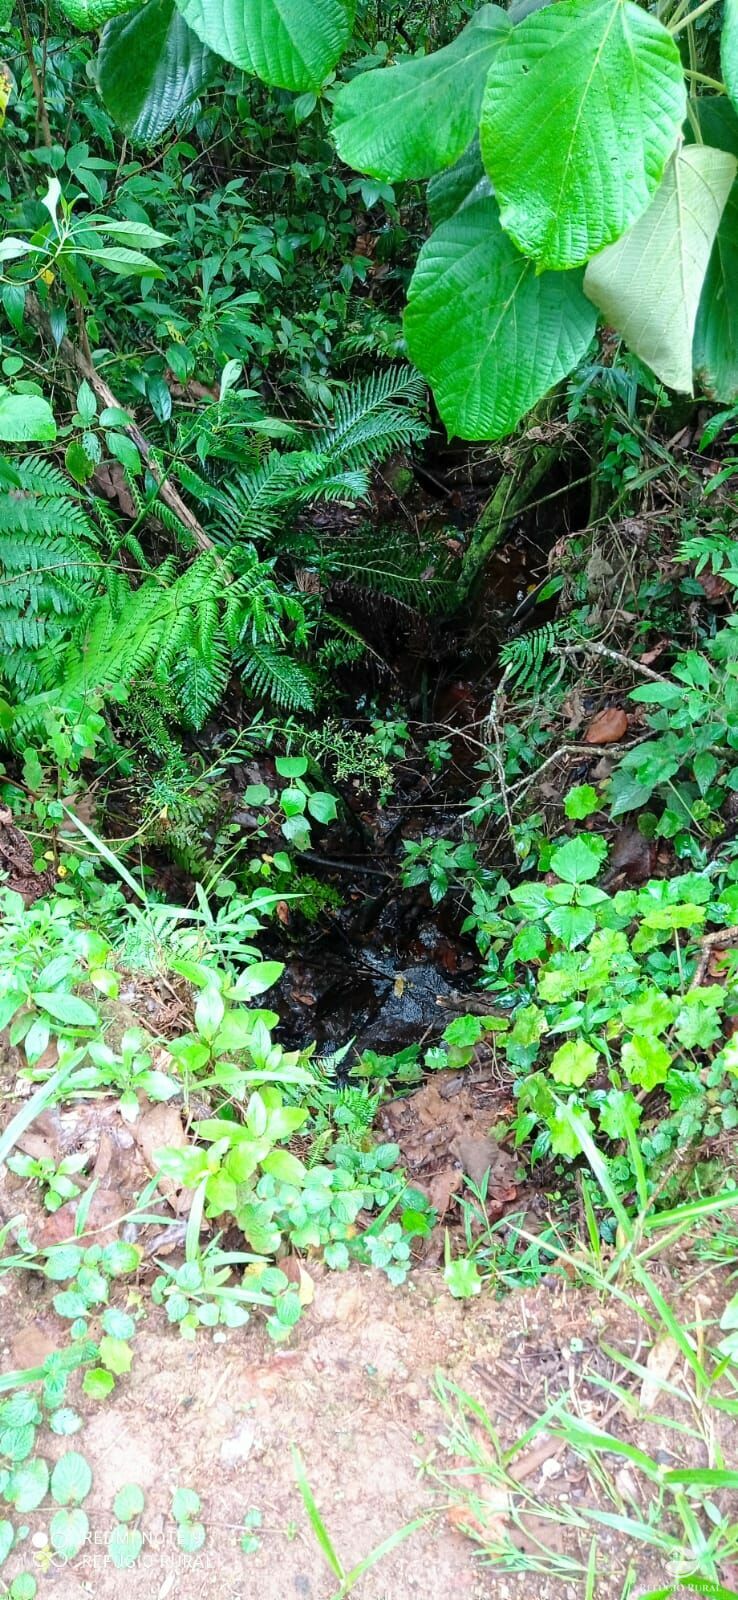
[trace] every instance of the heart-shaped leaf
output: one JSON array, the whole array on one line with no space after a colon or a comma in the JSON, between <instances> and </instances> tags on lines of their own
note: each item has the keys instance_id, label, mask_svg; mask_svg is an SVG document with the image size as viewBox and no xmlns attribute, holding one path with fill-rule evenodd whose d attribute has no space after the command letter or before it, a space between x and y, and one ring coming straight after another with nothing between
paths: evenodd
<instances>
[{"instance_id":1,"label":"heart-shaped leaf","mask_svg":"<svg viewBox=\"0 0 738 1600\"><path fill-rule=\"evenodd\" d=\"M82 1548L87 1538L89 1530L89 1522L86 1513L80 1509L58 1511L51 1520L49 1536L52 1547L65 1561L72 1560Z\"/></svg>"},{"instance_id":2,"label":"heart-shaped leaf","mask_svg":"<svg viewBox=\"0 0 738 1600\"><path fill-rule=\"evenodd\" d=\"M586 351L596 326L596 314L582 292L582 272L537 274L533 263L520 255L502 230L496 201L488 197L468 204L440 226L423 247L410 288L405 327L411 357L432 385L439 411L450 433L471 439L495 439L509 433L528 409L571 370Z\"/></svg>"},{"instance_id":3,"label":"heart-shaped leaf","mask_svg":"<svg viewBox=\"0 0 738 1600\"><path fill-rule=\"evenodd\" d=\"M92 1481L91 1470L86 1460L79 1452L69 1451L60 1457L53 1470L51 1481L51 1492L55 1501L61 1506L81 1502L89 1493Z\"/></svg>"}]
</instances>

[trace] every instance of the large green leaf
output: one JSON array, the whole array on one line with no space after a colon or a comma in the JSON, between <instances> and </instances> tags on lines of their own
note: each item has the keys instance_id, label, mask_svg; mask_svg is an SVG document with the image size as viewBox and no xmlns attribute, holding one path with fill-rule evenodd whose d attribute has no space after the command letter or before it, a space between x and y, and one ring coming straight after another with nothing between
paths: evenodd
<instances>
[{"instance_id":1,"label":"large green leaf","mask_svg":"<svg viewBox=\"0 0 738 1600\"><path fill-rule=\"evenodd\" d=\"M730 404L738 400L738 266L738 180L733 186L720 222L701 296L694 337L693 364L696 378L702 390L709 398ZM702 138L706 144L738 156L738 116L726 96L710 96L691 101L691 115L697 120ZM690 140L694 138L693 128L688 124L685 136Z\"/></svg>"},{"instance_id":2,"label":"large green leaf","mask_svg":"<svg viewBox=\"0 0 738 1600\"><path fill-rule=\"evenodd\" d=\"M410 354L433 388L440 413L450 432L471 439L496 439L511 431L528 409L573 368L586 350L595 330L596 313L582 293L582 272L537 274L533 263L519 255L501 227L496 202L488 197L469 203L439 227L423 247L410 288L405 327Z\"/></svg>"},{"instance_id":3,"label":"large green leaf","mask_svg":"<svg viewBox=\"0 0 738 1600\"><path fill-rule=\"evenodd\" d=\"M738 109L738 0L724 0L724 16L721 40L721 63L724 82L733 103Z\"/></svg>"},{"instance_id":4,"label":"large green leaf","mask_svg":"<svg viewBox=\"0 0 738 1600\"><path fill-rule=\"evenodd\" d=\"M677 44L655 17L628 0L561 0L526 17L512 32L493 58L484 98L481 123L482 154L500 204L502 224L522 252L535 258L542 267L562 269L581 264L622 234L646 209L677 141L687 102Z\"/></svg>"},{"instance_id":5,"label":"large green leaf","mask_svg":"<svg viewBox=\"0 0 738 1600\"><path fill-rule=\"evenodd\" d=\"M479 139L477 135L468 148L452 167L432 177L427 188L427 204L432 223L436 228L469 202L492 195L492 186L482 163Z\"/></svg>"},{"instance_id":6,"label":"large green leaf","mask_svg":"<svg viewBox=\"0 0 738 1600\"><path fill-rule=\"evenodd\" d=\"M56 437L56 426L51 408L48 402L40 396L21 394L11 394L6 391L0 394L0 441L9 442L53 441Z\"/></svg>"},{"instance_id":7,"label":"large green leaf","mask_svg":"<svg viewBox=\"0 0 738 1600\"><path fill-rule=\"evenodd\" d=\"M178 9L204 44L240 68L261 78L266 83L298 92L318 89L341 55L350 38L353 22L354 0L177 0Z\"/></svg>"},{"instance_id":8,"label":"large green leaf","mask_svg":"<svg viewBox=\"0 0 738 1600\"><path fill-rule=\"evenodd\" d=\"M134 142L152 144L198 95L217 65L215 59L189 27L175 7L174 0L149 0L143 9L108 22L101 37L97 66L98 86L107 109L119 128Z\"/></svg>"},{"instance_id":9,"label":"large green leaf","mask_svg":"<svg viewBox=\"0 0 738 1600\"><path fill-rule=\"evenodd\" d=\"M629 345L666 385L679 390L692 392L692 348L699 301L719 223L735 178L737 162L733 155L696 144L683 149L672 159L662 184L649 209L627 235L590 262L585 277L585 291Z\"/></svg>"},{"instance_id":10,"label":"large green leaf","mask_svg":"<svg viewBox=\"0 0 738 1600\"><path fill-rule=\"evenodd\" d=\"M432 54L359 75L340 92L335 101L334 137L341 157L348 165L387 181L424 178L451 165L462 155L477 131L486 76L496 51L512 28L505 11L493 4L485 4L451 44Z\"/></svg>"},{"instance_id":11,"label":"large green leaf","mask_svg":"<svg viewBox=\"0 0 738 1600\"><path fill-rule=\"evenodd\" d=\"M738 253L738 181L732 188L721 219L705 279L696 322L693 351L693 364L696 377L703 392L712 399L731 404L738 400Z\"/></svg>"}]
</instances>

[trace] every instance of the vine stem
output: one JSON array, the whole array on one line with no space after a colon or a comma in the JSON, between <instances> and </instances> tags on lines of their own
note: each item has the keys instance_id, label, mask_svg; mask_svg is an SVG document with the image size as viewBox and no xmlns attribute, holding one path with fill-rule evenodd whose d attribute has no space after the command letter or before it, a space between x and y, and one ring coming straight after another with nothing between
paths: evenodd
<instances>
[{"instance_id":1,"label":"vine stem","mask_svg":"<svg viewBox=\"0 0 738 1600\"><path fill-rule=\"evenodd\" d=\"M674 36L685 28L689 26L715 6L719 0L702 0L702 3L695 8L692 12L678 20L667 25L670 33Z\"/></svg>"},{"instance_id":2,"label":"vine stem","mask_svg":"<svg viewBox=\"0 0 738 1600\"><path fill-rule=\"evenodd\" d=\"M21 29L37 110L37 117L44 143L50 149L53 143L42 83L36 64L33 47L33 40L29 25L25 0L19 0L18 11Z\"/></svg>"}]
</instances>

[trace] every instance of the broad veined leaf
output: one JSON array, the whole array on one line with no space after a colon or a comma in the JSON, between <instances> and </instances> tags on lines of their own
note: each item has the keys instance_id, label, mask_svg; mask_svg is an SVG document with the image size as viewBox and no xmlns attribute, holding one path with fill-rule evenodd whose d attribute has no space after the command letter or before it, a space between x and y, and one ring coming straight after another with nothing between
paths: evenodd
<instances>
[{"instance_id":1,"label":"broad veined leaf","mask_svg":"<svg viewBox=\"0 0 738 1600\"><path fill-rule=\"evenodd\" d=\"M703 287L696 323L693 350L693 366L700 388L711 399L733 404L738 398L738 264L738 182L734 182L728 198L715 241Z\"/></svg>"},{"instance_id":2,"label":"broad veined leaf","mask_svg":"<svg viewBox=\"0 0 738 1600\"><path fill-rule=\"evenodd\" d=\"M720 222L703 287L697 318L693 350L693 364L696 379L701 389L709 398L730 404L738 400L738 297L735 286L738 282L738 180L733 186ZM738 156L738 117L726 96L713 96L692 100L692 114L698 118L701 135L706 144ZM694 137L689 126L685 137Z\"/></svg>"},{"instance_id":3,"label":"broad veined leaf","mask_svg":"<svg viewBox=\"0 0 738 1600\"><path fill-rule=\"evenodd\" d=\"M137 0L59 0L61 8L68 20L76 27L83 31L94 31L100 29L112 18L133 8Z\"/></svg>"},{"instance_id":4,"label":"broad veined leaf","mask_svg":"<svg viewBox=\"0 0 738 1600\"><path fill-rule=\"evenodd\" d=\"M482 154L500 204L502 224L522 252L535 258L542 267L562 269L579 265L620 236L642 214L658 186L676 143L687 106L680 56L675 42L658 20L629 0L561 0L525 18L507 38L493 58L484 97L481 122Z\"/></svg>"},{"instance_id":5,"label":"broad veined leaf","mask_svg":"<svg viewBox=\"0 0 738 1600\"><path fill-rule=\"evenodd\" d=\"M353 24L354 0L177 0L178 9L203 43L235 65L270 84L297 92L318 89L341 55L349 40Z\"/></svg>"},{"instance_id":6,"label":"broad veined leaf","mask_svg":"<svg viewBox=\"0 0 738 1600\"><path fill-rule=\"evenodd\" d=\"M724 152L697 145L681 149L670 163L662 185L647 212L625 236L589 263L585 277L585 291L633 350L665 384L678 390L692 392L692 349L699 302L718 227L736 175L736 158Z\"/></svg>"},{"instance_id":7,"label":"broad veined leaf","mask_svg":"<svg viewBox=\"0 0 738 1600\"><path fill-rule=\"evenodd\" d=\"M40 396L6 393L0 394L0 441L7 442L54 441L56 437L56 426L51 408L48 402Z\"/></svg>"},{"instance_id":8,"label":"broad veined leaf","mask_svg":"<svg viewBox=\"0 0 738 1600\"><path fill-rule=\"evenodd\" d=\"M388 181L424 178L454 163L476 134L486 77L496 51L512 28L506 13L497 5L485 3L452 43L433 53L359 75L338 94L335 104L334 138L341 158L356 169Z\"/></svg>"},{"instance_id":9,"label":"broad veined leaf","mask_svg":"<svg viewBox=\"0 0 738 1600\"><path fill-rule=\"evenodd\" d=\"M509 433L530 407L573 369L586 350L595 331L596 313L582 292L582 273L537 274L533 263L521 256L501 229L497 204L492 198L471 203L441 225L422 248L410 289L404 326L412 359L432 385L440 413L450 433L469 439L494 439Z\"/></svg>"},{"instance_id":10,"label":"broad veined leaf","mask_svg":"<svg viewBox=\"0 0 738 1600\"><path fill-rule=\"evenodd\" d=\"M724 82L733 103L738 110L738 0L724 0L724 15L721 42L721 64Z\"/></svg>"},{"instance_id":11,"label":"broad veined leaf","mask_svg":"<svg viewBox=\"0 0 738 1600\"><path fill-rule=\"evenodd\" d=\"M482 162L479 139L477 135L467 149L452 167L434 176L428 184L426 197L429 213L433 226L437 227L473 200L490 197L493 193L491 183Z\"/></svg>"},{"instance_id":12,"label":"broad veined leaf","mask_svg":"<svg viewBox=\"0 0 738 1600\"><path fill-rule=\"evenodd\" d=\"M135 143L152 144L199 94L217 65L215 59L176 9L173 0L150 0L142 9L108 23L101 37L97 65L98 85L104 104L119 128Z\"/></svg>"}]
</instances>

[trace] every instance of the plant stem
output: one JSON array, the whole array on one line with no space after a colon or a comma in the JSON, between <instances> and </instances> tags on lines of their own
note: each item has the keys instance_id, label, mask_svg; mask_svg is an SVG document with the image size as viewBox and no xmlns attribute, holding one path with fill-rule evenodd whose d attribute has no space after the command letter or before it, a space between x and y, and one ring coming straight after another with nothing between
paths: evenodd
<instances>
[{"instance_id":1,"label":"plant stem","mask_svg":"<svg viewBox=\"0 0 738 1600\"><path fill-rule=\"evenodd\" d=\"M482 573L486 560L503 538L507 523L522 511L531 491L535 489L558 458L557 447L537 445L525 455L520 465L502 476L491 498L483 509L472 535L469 547L463 558L459 587L462 597L466 597Z\"/></svg>"},{"instance_id":2,"label":"plant stem","mask_svg":"<svg viewBox=\"0 0 738 1600\"><path fill-rule=\"evenodd\" d=\"M25 0L19 0L18 11L20 24L37 110L37 120L45 146L50 149L53 143L45 101L43 87L36 64L31 33L25 4Z\"/></svg>"},{"instance_id":3,"label":"plant stem","mask_svg":"<svg viewBox=\"0 0 738 1600\"><path fill-rule=\"evenodd\" d=\"M723 82L692 68L685 68L685 75L686 77L713 89L720 94L727 94L726 86Z\"/></svg>"},{"instance_id":4,"label":"plant stem","mask_svg":"<svg viewBox=\"0 0 738 1600\"><path fill-rule=\"evenodd\" d=\"M718 0L702 0L701 4L685 17L673 22L668 26L672 36L674 36L710 10L718 3Z\"/></svg>"}]
</instances>

